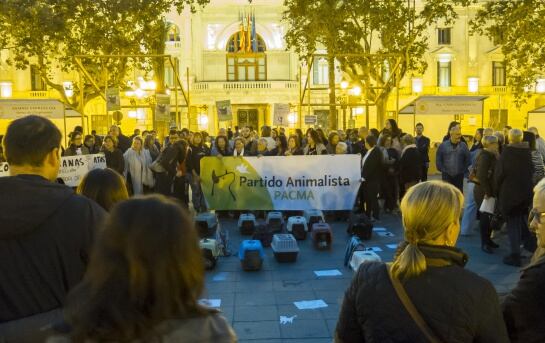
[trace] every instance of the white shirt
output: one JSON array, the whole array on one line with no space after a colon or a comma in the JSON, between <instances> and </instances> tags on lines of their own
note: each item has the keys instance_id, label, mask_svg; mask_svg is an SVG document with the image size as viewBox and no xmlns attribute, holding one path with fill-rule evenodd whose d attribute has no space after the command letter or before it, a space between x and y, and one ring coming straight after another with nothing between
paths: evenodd
<instances>
[{"instance_id":1,"label":"white shirt","mask_svg":"<svg viewBox=\"0 0 545 343\"><path fill-rule=\"evenodd\" d=\"M233 156L237 157L238 156L244 156L244 146L241 150L240 154L236 152L238 151L235 149L234 148L233 155Z\"/></svg>"}]
</instances>

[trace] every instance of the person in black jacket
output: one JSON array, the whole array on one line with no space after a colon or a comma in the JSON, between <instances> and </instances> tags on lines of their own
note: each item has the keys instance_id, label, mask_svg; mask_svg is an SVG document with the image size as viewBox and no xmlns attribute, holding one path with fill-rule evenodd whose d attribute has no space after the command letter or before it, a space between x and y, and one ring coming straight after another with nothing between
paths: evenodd
<instances>
[{"instance_id":1,"label":"person in black jacket","mask_svg":"<svg viewBox=\"0 0 545 343\"><path fill-rule=\"evenodd\" d=\"M0 178L0 282L0 342L44 342L44 337L40 329L62 317L61 311L68 291L81 281L86 269L92 241L96 231L107 213L93 201L75 194L71 188L56 183L60 166L60 155L61 133L50 120L38 116L27 116L10 123L4 139L5 154L10 167L10 176Z\"/></svg>"},{"instance_id":2,"label":"person in black jacket","mask_svg":"<svg viewBox=\"0 0 545 343\"><path fill-rule=\"evenodd\" d=\"M504 147L503 151L496 165L495 176L495 181L499 194L499 210L506 219L506 223L511 249L511 254L505 257L503 261L506 265L521 266L521 251L520 246L523 241L529 250L530 235L526 221L529 207L531 202L533 185L532 183L533 167L531 159L531 154L528 143L522 142L523 135L522 131L518 129L512 129L509 134L509 138L510 144Z\"/></svg>"},{"instance_id":3,"label":"person in black jacket","mask_svg":"<svg viewBox=\"0 0 545 343\"><path fill-rule=\"evenodd\" d=\"M210 151L206 145L204 145L201 134L198 132L194 134L192 144L191 144L187 162L187 169L190 176L190 184L192 192L192 200L194 208L198 213L206 211L206 205L200 182L201 171L200 164L201 159L206 156L210 156Z\"/></svg>"},{"instance_id":4,"label":"person in black jacket","mask_svg":"<svg viewBox=\"0 0 545 343\"><path fill-rule=\"evenodd\" d=\"M522 270L521 276L517 285L507 296L502 305L504 317L511 342L545 342L545 327L543 324L543 318L545 318L545 285L545 182L543 179L534 189L533 208L529 217L530 229L536 233L537 238L538 248L531 264Z\"/></svg>"},{"instance_id":5,"label":"person in black jacket","mask_svg":"<svg viewBox=\"0 0 545 343\"><path fill-rule=\"evenodd\" d=\"M415 128L416 136L415 138L417 147L422 161L422 168L421 177L422 181L427 181L428 172L430 160L429 158L430 140L429 138L423 135L424 130L424 126L422 123L418 123Z\"/></svg>"},{"instance_id":6,"label":"person in black jacket","mask_svg":"<svg viewBox=\"0 0 545 343\"><path fill-rule=\"evenodd\" d=\"M380 149L376 148L377 138L373 135L368 135L366 139L369 149L361 161L361 175L363 179L362 185L361 187L363 199L363 209L367 216L373 220L379 220L380 214L379 206L377 197L380 189L380 184L383 165L383 156Z\"/></svg>"},{"instance_id":7,"label":"person in black jacket","mask_svg":"<svg viewBox=\"0 0 545 343\"><path fill-rule=\"evenodd\" d=\"M359 140L352 143L352 148L351 153L354 154L359 154L363 156L367 153L366 144L365 138L369 135L369 131L367 127L360 127L358 131L358 136Z\"/></svg>"},{"instance_id":8,"label":"person in black jacket","mask_svg":"<svg viewBox=\"0 0 545 343\"><path fill-rule=\"evenodd\" d=\"M474 166L476 179L473 182L475 183L474 192L474 197L478 210L485 198L496 198L497 194L494 182L494 174L496 162L499 155L499 149L498 138L495 136L485 136L482 141L484 149L476 156ZM481 249L488 254L493 253L493 249L499 247L491 238L491 224L492 214L483 212L480 212L479 221L481 237Z\"/></svg>"},{"instance_id":9,"label":"person in black jacket","mask_svg":"<svg viewBox=\"0 0 545 343\"><path fill-rule=\"evenodd\" d=\"M401 203L401 210L406 242L400 246L391 266L380 262L362 263L345 294L336 329L335 341L339 343L374 342L425 342L429 341L403 305L390 279L398 280L424 321L439 341L446 342L486 342L505 343L509 342L496 291L491 282L464 268L469 256L455 247L460 231L460 217L464 198L460 191L451 185L440 181L427 181L410 188Z\"/></svg>"},{"instance_id":10,"label":"person in black jacket","mask_svg":"<svg viewBox=\"0 0 545 343\"><path fill-rule=\"evenodd\" d=\"M105 156L106 162L107 167L117 171L120 175L124 174L125 165L125 161L121 150L117 148L115 138L109 135L104 138L104 144L102 150Z\"/></svg>"},{"instance_id":11,"label":"person in black jacket","mask_svg":"<svg viewBox=\"0 0 545 343\"><path fill-rule=\"evenodd\" d=\"M163 167L163 171L156 171L155 175L156 179L155 190L156 192L166 196L171 196L172 194L174 178L176 175L176 165L174 161L177 155L178 151L177 147L175 145L180 138L178 133L174 130L170 132L168 139L168 144L162 152L157 159L158 163Z\"/></svg>"},{"instance_id":12,"label":"person in black jacket","mask_svg":"<svg viewBox=\"0 0 545 343\"><path fill-rule=\"evenodd\" d=\"M400 186L403 195L411 187L420 182L422 173L422 159L415 143L415 138L407 133L401 139L401 143L403 147L399 164L400 171L399 174Z\"/></svg>"},{"instance_id":13,"label":"person in black jacket","mask_svg":"<svg viewBox=\"0 0 545 343\"><path fill-rule=\"evenodd\" d=\"M116 125L112 125L110 129L109 134L117 140L117 147L124 153L131 147L132 143L130 138L122 134L121 129L120 127Z\"/></svg>"}]
</instances>

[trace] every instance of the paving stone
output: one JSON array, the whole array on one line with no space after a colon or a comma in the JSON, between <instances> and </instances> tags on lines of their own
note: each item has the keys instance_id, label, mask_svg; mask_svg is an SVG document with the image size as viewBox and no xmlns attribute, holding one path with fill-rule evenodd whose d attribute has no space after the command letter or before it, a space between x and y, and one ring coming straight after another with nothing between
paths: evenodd
<instances>
[{"instance_id":1,"label":"paving stone","mask_svg":"<svg viewBox=\"0 0 545 343\"><path fill-rule=\"evenodd\" d=\"M237 335L240 340L259 339L277 339L281 337L279 325L279 319L274 321L245 322L235 322L233 327Z\"/></svg>"},{"instance_id":2,"label":"paving stone","mask_svg":"<svg viewBox=\"0 0 545 343\"><path fill-rule=\"evenodd\" d=\"M276 300L276 304L293 304L293 302L307 300L314 300L318 299L316 296L315 292L311 290L307 290L303 291L298 290L296 291L274 291L274 296Z\"/></svg>"},{"instance_id":3,"label":"paving stone","mask_svg":"<svg viewBox=\"0 0 545 343\"><path fill-rule=\"evenodd\" d=\"M272 305L276 305L275 298L273 292L253 292L249 291L248 293L236 293L235 297L236 305L239 306L253 306Z\"/></svg>"},{"instance_id":4,"label":"paving stone","mask_svg":"<svg viewBox=\"0 0 545 343\"><path fill-rule=\"evenodd\" d=\"M326 324L324 320L313 320L303 319L297 320L297 319L291 324L280 325L280 329L282 338L329 338L330 336L329 331Z\"/></svg>"},{"instance_id":5,"label":"paving stone","mask_svg":"<svg viewBox=\"0 0 545 343\"><path fill-rule=\"evenodd\" d=\"M236 282L235 291L235 292L239 293L250 292L269 292L273 290L273 285L272 281L238 281L240 282Z\"/></svg>"},{"instance_id":6,"label":"paving stone","mask_svg":"<svg viewBox=\"0 0 545 343\"><path fill-rule=\"evenodd\" d=\"M238 306L234 308L234 321L238 322L251 321L249 322L258 321L270 321L279 320L279 316L277 306L273 305L267 306Z\"/></svg>"}]
</instances>

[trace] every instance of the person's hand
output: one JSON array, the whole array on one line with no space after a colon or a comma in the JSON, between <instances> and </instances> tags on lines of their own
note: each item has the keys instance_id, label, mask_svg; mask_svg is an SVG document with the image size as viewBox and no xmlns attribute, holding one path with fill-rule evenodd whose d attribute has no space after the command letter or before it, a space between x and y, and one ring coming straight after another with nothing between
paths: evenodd
<instances>
[{"instance_id":1,"label":"person's hand","mask_svg":"<svg viewBox=\"0 0 545 343\"><path fill-rule=\"evenodd\" d=\"M293 154L291 152L287 151L285 153L286 156L290 156Z\"/></svg>"},{"instance_id":2,"label":"person's hand","mask_svg":"<svg viewBox=\"0 0 545 343\"><path fill-rule=\"evenodd\" d=\"M216 156L220 159L224 158L223 157L223 155L221 154L219 154Z\"/></svg>"},{"instance_id":3,"label":"person's hand","mask_svg":"<svg viewBox=\"0 0 545 343\"><path fill-rule=\"evenodd\" d=\"M176 177L182 177L183 176L181 171L179 169L176 173Z\"/></svg>"}]
</instances>

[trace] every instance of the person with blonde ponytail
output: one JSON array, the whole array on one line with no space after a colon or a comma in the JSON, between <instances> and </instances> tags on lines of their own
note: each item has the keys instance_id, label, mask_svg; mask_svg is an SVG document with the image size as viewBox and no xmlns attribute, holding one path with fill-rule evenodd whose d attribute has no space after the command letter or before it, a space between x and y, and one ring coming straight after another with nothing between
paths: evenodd
<instances>
[{"instance_id":1,"label":"person with blonde ponytail","mask_svg":"<svg viewBox=\"0 0 545 343\"><path fill-rule=\"evenodd\" d=\"M438 181L429 181L412 186L403 198L400 206L405 236L405 241L401 243L392 263L370 262L361 265L345 295L336 329L335 343L363 342L509 342L496 291L489 281L463 268L468 260L467 254L455 247L460 231L460 219L463 203L463 196L457 188L447 183Z\"/></svg>"}]
</instances>

